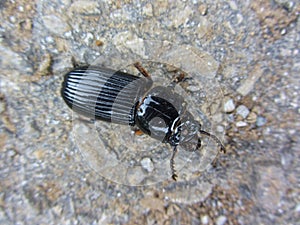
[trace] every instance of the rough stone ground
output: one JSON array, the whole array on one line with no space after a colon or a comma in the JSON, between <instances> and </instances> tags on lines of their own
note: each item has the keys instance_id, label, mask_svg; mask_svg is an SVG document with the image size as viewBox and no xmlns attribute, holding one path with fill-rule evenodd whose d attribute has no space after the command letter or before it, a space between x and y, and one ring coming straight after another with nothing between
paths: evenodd
<instances>
[{"instance_id":1,"label":"rough stone ground","mask_svg":"<svg viewBox=\"0 0 300 225\"><path fill-rule=\"evenodd\" d=\"M164 1L77 1L65 0L39 1L5 0L0 3L1 16L0 33L0 116L0 224L225 224L295 224L300 221L300 166L299 162L300 102L299 92L300 80L300 26L299 19L300 5L296 0L224 1L173 1L168 3ZM222 155L216 168L207 169L193 180L175 183L169 179L150 186L127 186L112 182L92 170L81 156L72 132L72 113L64 103L60 95L60 88L64 73L76 63L92 63L101 56L123 53L125 58L132 54L143 54L143 40L169 41L178 45L186 44L213 57L219 63L215 76L223 91L223 111L226 115L223 124L226 129L224 140L228 154ZM190 90L199 90L194 87Z\"/></svg>"}]
</instances>

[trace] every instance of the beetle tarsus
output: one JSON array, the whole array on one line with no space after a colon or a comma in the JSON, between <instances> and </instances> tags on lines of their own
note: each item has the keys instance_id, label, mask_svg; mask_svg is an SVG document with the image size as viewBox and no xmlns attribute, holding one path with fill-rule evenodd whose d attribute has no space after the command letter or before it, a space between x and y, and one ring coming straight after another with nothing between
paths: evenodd
<instances>
[{"instance_id":1,"label":"beetle tarsus","mask_svg":"<svg viewBox=\"0 0 300 225\"><path fill-rule=\"evenodd\" d=\"M172 174L172 179L175 181L177 181L178 176L177 176L176 172L174 159L177 152L177 146L175 146L173 150L173 153L170 161L170 165Z\"/></svg>"},{"instance_id":2,"label":"beetle tarsus","mask_svg":"<svg viewBox=\"0 0 300 225\"><path fill-rule=\"evenodd\" d=\"M133 64L138 71L145 77L147 78L151 78L151 76L141 64L142 63L137 62Z\"/></svg>"}]
</instances>

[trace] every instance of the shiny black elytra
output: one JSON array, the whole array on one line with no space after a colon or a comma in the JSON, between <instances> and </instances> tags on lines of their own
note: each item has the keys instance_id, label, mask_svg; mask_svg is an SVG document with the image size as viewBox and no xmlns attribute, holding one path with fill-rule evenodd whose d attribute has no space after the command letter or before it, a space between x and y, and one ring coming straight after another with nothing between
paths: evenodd
<instances>
[{"instance_id":1,"label":"shiny black elytra","mask_svg":"<svg viewBox=\"0 0 300 225\"><path fill-rule=\"evenodd\" d=\"M217 137L201 129L201 124L194 120L193 116L186 110L186 105L184 99L173 91L176 84L184 79L184 75L182 74L174 79L169 86L157 86L151 89L153 82L147 71L142 67L140 63L133 64L143 76L139 77L126 73L105 68L91 66L87 66L76 68L65 75L61 93L66 104L76 112L90 118L126 125L135 126L144 133L164 143L169 143L173 148L173 153L170 160L170 164L173 180L177 179L174 160L177 150L178 144L184 149L188 151L195 151L201 147L201 140L197 133L203 134L210 137L216 141L220 148L217 155L221 152L225 153L225 148Z\"/></svg>"}]
</instances>

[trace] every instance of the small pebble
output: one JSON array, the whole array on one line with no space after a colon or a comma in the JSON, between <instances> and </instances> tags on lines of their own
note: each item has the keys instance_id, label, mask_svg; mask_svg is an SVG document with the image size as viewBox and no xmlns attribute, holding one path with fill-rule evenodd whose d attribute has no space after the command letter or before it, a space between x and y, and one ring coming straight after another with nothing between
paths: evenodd
<instances>
[{"instance_id":1,"label":"small pebble","mask_svg":"<svg viewBox=\"0 0 300 225\"><path fill-rule=\"evenodd\" d=\"M284 28L283 28L280 33L282 34L280 35L285 35L287 32L288 31Z\"/></svg>"},{"instance_id":2,"label":"small pebble","mask_svg":"<svg viewBox=\"0 0 300 225\"><path fill-rule=\"evenodd\" d=\"M59 205L55 206L52 208L52 209L55 215L57 215L61 216L63 211L62 207Z\"/></svg>"},{"instance_id":3,"label":"small pebble","mask_svg":"<svg viewBox=\"0 0 300 225\"><path fill-rule=\"evenodd\" d=\"M228 119L226 120L230 123L233 123L235 120L234 115L232 114L228 114L226 118Z\"/></svg>"},{"instance_id":4,"label":"small pebble","mask_svg":"<svg viewBox=\"0 0 300 225\"><path fill-rule=\"evenodd\" d=\"M96 46L103 46L104 44L105 43L101 40L96 40L95 42Z\"/></svg>"},{"instance_id":5,"label":"small pebble","mask_svg":"<svg viewBox=\"0 0 300 225\"><path fill-rule=\"evenodd\" d=\"M49 75L51 73L51 69L52 59L50 54L45 54L42 58L42 59L39 65L37 72L38 75L41 76Z\"/></svg>"},{"instance_id":6,"label":"small pebble","mask_svg":"<svg viewBox=\"0 0 300 225\"><path fill-rule=\"evenodd\" d=\"M10 16L9 19L10 22L12 23L16 23L17 20L16 19L14 16Z\"/></svg>"},{"instance_id":7,"label":"small pebble","mask_svg":"<svg viewBox=\"0 0 300 225\"><path fill-rule=\"evenodd\" d=\"M236 17L237 21L237 25L241 24L243 22L243 18L242 14L237 14Z\"/></svg>"},{"instance_id":8,"label":"small pebble","mask_svg":"<svg viewBox=\"0 0 300 225\"><path fill-rule=\"evenodd\" d=\"M218 125L217 128L217 132L221 133L224 132L224 127L220 125Z\"/></svg>"},{"instance_id":9,"label":"small pebble","mask_svg":"<svg viewBox=\"0 0 300 225\"><path fill-rule=\"evenodd\" d=\"M198 9L200 13L200 15L204 16L208 13L207 12L208 9L206 4L201 4Z\"/></svg>"},{"instance_id":10,"label":"small pebble","mask_svg":"<svg viewBox=\"0 0 300 225\"><path fill-rule=\"evenodd\" d=\"M266 124L267 121L265 117L259 116L258 115L256 122L256 126L260 127Z\"/></svg>"},{"instance_id":11,"label":"small pebble","mask_svg":"<svg viewBox=\"0 0 300 225\"><path fill-rule=\"evenodd\" d=\"M11 149L10 148L7 152L7 156L10 157L10 158L15 156L16 155L16 151L15 151Z\"/></svg>"},{"instance_id":12,"label":"small pebble","mask_svg":"<svg viewBox=\"0 0 300 225\"><path fill-rule=\"evenodd\" d=\"M85 38L84 39L85 44L88 45L89 45L90 41L92 41L94 39L94 35L91 33L87 33Z\"/></svg>"},{"instance_id":13,"label":"small pebble","mask_svg":"<svg viewBox=\"0 0 300 225\"><path fill-rule=\"evenodd\" d=\"M228 3L231 9L234 10L238 10L238 7L235 1L229 1Z\"/></svg>"},{"instance_id":14,"label":"small pebble","mask_svg":"<svg viewBox=\"0 0 300 225\"><path fill-rule=\"evenodd\" d=\"M227 219L225 216L219 216L216 221L216 224L219 225L224 225L226 223Z\"/></svg>"},{"instance_id":15,"label":"small pebble","mask_svg":"<svg viewBox=\"0 0 300 225\"><path fill-rule=\"evenodd\" d=\"M188 91L195 92L200 91L200 86L192 85L190 86L188 86L187 89Z\"/></svg>"},{"instance_id":16,"label":"small pebble","mask_svg":"<svg viewBox=\"0 0 300 225\"><path fill-rule=\"evenodd\" d=\"M242 105L241 105L237 107L237 114L241 115L244 119L249 115L250 111L249 110L246 106Z\"/></svg>"},{"instance_id":17,"label":"small pebble","mask_svg":"<svg viewBox=\"0 0 300 225\"><path fill-rule=\"evenodd\" d=\"M141 160L141 164L144 169L148 172L152 172L154 168L153 162L152 162L150 158L144 158Z\"/></svg>"},{"instance_id":18,"label":"small pebble","mask_svg":"<svg viewBox=\"0 0 300 225\"><path fill-rule=\"evenodd\" d=\"M72 31L67 31L69 32L65 32L64 35L65 38L71 38L72 36Z\"/></svg>"},{"instance_id":19,"label":"small pebble","mask_svg":"<svg viewBox=\"0 0 300 225\"><path fill-rule=\"evenodd\" d=\"M257 117L256 113L252 112L250 112L247 118L247 122L250 123L256 123Z\"/></svg>"},{"instance_id":20,"label":"small pebble","mask_svg":"<svg viewBox=\"0 0 300 225\"><path fill-rule=\"evenodd\" d=\"M149 3L145 5L142 9L143 16L144 15L150 17L154 16L153 15L153 8L151 4Z\"/></svg>"},{"instance_id":21,"label":"small pebble","mask_svg":"<svg viewBox=\"0 0 300 225\"><path fill-rule=\"evenodd\" d=\"M296 212L299 213L300 213L300 204L298 204L295 209Z\"/></svg>"},{"instance_id":22,"label":"small pebble","mask_svg":"<svg viewBox=\"0 0 300 225\"><path fill-rule=\"evenodd\" d=\"M209 216L207 215L205 215L201 217L201 220L202 224L208 224L209 222Z\"/></svg>"},{"instance_id":23,"label":"small pebble","mask_svg":"<svg viewBox=\"0 0 300 225\"><path fill-rule=\"evenodd\" d=\"M47 36L45 39L47 43L54 43L54 38L51 36Z\"/></svg>"},{"instance_id":24,"label":"small pebble","mask_svg":"<svg viewBox=\"0 0 300 225\"><path fill-rule=\"evenodd\" d=\"M235 110L235 105L233 101L233 99L229 99L224 105L224 111L227 113L229 113Z\"/></svg>"},{"instance_id":25,"label":"small pebble","mask_svg":"<svg viewBox=\"0 0 300 225\"><path fill-rule=\"evenodd\" d=\"M244 127L248 125L246 122L242 121L238 121L236 124L237 127Z\"/></svg>"},{"instance_id":26,"label":"small pebble","mask_svg":"<svg viewBox=\"0 0 300 225\"><path fill-rule=\"evenodd\" d=\"M24 7L22 6L18 6L18 10L21 12L24 12Z\"/></svg>"}]
</instances>

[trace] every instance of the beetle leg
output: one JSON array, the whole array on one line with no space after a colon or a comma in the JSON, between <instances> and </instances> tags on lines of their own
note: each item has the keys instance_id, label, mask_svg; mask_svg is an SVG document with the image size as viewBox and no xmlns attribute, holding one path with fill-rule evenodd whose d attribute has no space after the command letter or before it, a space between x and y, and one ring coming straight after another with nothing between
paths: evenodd
<instances>
[{"instance_id":1,"label":"beetle leg","mask_svg":"<svg viewBox=\"0 0 300 225\"><path fill-rule=\"evenodd\" d=\"M133 64L138 71L145 77L147 78L151 78L151 75L147 72L145 68L143 68L140 62L137 62Z\"/></svg>"},{"instance_id":2,"label":"beetle leg","mask_svg":"<svg viewBox=\"0 0 300 225\"><path fill-rule=\"evenodd\" d=\"M172 174L172 178L175 182L176 181L178 176L177 176L176 172L174 159L177 152L177 146L175 146L173 150L173 152L170 162L170 166Z\"/></svg>"}]
</instances>

